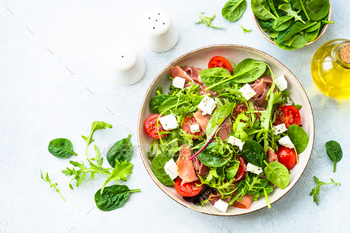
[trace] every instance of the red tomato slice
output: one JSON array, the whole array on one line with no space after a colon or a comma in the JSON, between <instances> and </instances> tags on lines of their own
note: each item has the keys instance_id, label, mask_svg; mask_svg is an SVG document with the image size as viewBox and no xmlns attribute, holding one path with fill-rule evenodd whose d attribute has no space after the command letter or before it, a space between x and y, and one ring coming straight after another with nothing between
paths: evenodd
<instances>
[{"instance_id":1,"label":"red tomato slice","mask_svg":"<svg viewBox=\"0 0 350 233\"><path fill-rule=\"evenodd\" d=\"M181 186L182 180L183 179L179 178L175 181L175 189L177 192L179 194L184 197L192 197L198 195L201 191L203 186L199 180L190 183L186 183L182 185ZM201 186L196 186L199 185Z\"/></svg>"},{"instance_id":2,"label":"red tomato slice","mask_svg":"<svg viewBox=\"0 0 350 233\"><path fill-rule=\"evenodd\" d=\"M164 130L159 121L159 126L157 130L157 119L159 116L159 114L153 114L146 119L144 123L144 129L147 134L151 137L155 139L159 139L159 136L158 131L160 132L164 132ZM162 137L162 138L166 136L166 134L164 134L160 136Z\"/></svg>"},{"instance_id":3,"label":"red tomato slice","mask_svg":"<svg viewBox=\"0 0 350 233\"><path fill-rule=\"evenodd\" d=\"M232 114L234 121L240 113L245 112L248 110L246 105L245 103L241 103L237 105L234 109Z\"/></svg>"},{"instance_id":4,"label":"red tomato slice","mask_svg":"<svg viewBox=\"0 0 350 233\"><path fill-rule=\"evenodd\" d=\"M288 170L290 170L294 168L297 162L296 157L297 156L294 149L292 149L282 146L280 146L277 152L278 162L279 162L285 166L286 166Z\"/></svg>"},{"instance_id":5,"label":"red tomato slice","mask_svg":"<svg viewBox=\"0 0 350 233\"><path fill-rule=\"evenodd\" d=\"M238 156L238 159L240 163L239 168L235 177L235 182L242 180L244 177L245 176L246 164L245 160L242 158L244 157Z\"/></svg>"},{"instance_id":6,"label":"red tomato slice","mask_svg":"<svg viewBox=\"0 0 350 233\"><path fill-rule=\"evenodd\" d=\"M277 125L285 123L287 129L291 124L299 125L300 123L300 114L299 110L295 107L290 105L286 105L276 109L275 113L276 115L276 120L273 125Z\"/></svg>"},{"instance_id":7,"label":"red tomato slice","mask_svg":"<svg viewBox=\"0 0 350 233\"><path fill-rule=\"evenodd\" d=\"M208 69L209 68L221 67L226 69L230 71L231 74L233 74L233 70L232 66L229 61L225 58L220 56L215 56L209 61L208 65Z\"/></svg>"},{"instance_id":8,"label":"red tomato slice","mask_svg":"<svg viewBox=\"0 0 350 233\"><path fill-rule=\"evenodd\" d=\"M200 131L196 133L192 133L190 127L192 125L198 124L198 123L195 118L194 116L190 117L186 117L183 122L182 127L185 133L188 134L196 136L204 136L205 134L205 133L200 127Z\"/></svg>"}]
</instances>

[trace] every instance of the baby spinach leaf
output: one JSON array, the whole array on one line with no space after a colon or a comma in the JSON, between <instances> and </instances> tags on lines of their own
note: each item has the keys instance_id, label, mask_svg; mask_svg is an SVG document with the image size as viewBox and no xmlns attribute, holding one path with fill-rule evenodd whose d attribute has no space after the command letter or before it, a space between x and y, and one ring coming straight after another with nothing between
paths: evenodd
<instances>
[{"instance_id":1,"label":"baby spinach leaf","mask_svg":"<svg viewBox=\"0 0 350 233\"><path fill-rule=\"evenodd\" d=\"M113 186L105 187L105 188L101 194L101 189L96 192L94 197L96 205L100 210L105 211L109 211L117 209L123 206L128 199L130 194L130 193L139 192L142 190L138 189L131 190L125 185L111 185Z\"/></svg>"},{"instance_id":2,"label":"baby spinach leaf","mask_svg":"<svg viewBox=\"0 0 350 233\"><path fill-rule=\"evenodd\" d=\"M218 67L215 68L205 69L200 72L200 76L205 85L208 87L212 86L227 79L227 78L231 77L231 75L230 71L224 68ZM220 90L226 87L229 87L230 82L226 82L222 84L217 86L216 88L213 88L213 91L218 90Z\"/></svg>"},{"instance_id":3,"label":"baby spinach leaf","mask_svg":"<svg viewBox=\"0 0 350 233\"><path fill-rule=\"evenodd\" d=\"M294 17L288 16L283 16L278 18L273 22L272 27L274 31L283 31L287 29L291 24L292 21L290 20Z\"/></svg>"},{"instance_id":4,"label":"baby spinach leaf","mask_svg":"<svg viewBox=\"0 0 350 233\"><path fill-rule=\"evenodd\" d=\"M309 32L313 32L319 30L319 29L321 26L321 22L320 21L316 23L318 24L313 25L315 26L310 27L307 29L304 31L308 33Z\"/></svg>"},{"instance_id":5,"label":"baby spinach leaf","mask_svg":"<svg viewBox=\"0 0 350 233\"><path fill-rule=\"evenodd\" d=\"M298 154L302 153L307 147L308 145L308 136L306 132L299 126L295 125L292 125L288 127L287 133L288 135L294 145L295 148Z\"/></svg>"},{"instance_id":6,"label":"baby spinach leaf","mask_svg":"<svg viewBox=\"0 0 350 233\"><path fill-rule=\"evenodd\" d=\"M216 141L208 144L208 146L197 155L197 158L205 165L211 167L221 167L226 164L229 160L228 158L224 158L219 154L213 152L213 150L217 145Z\"/></svg>"},{"instance_id":7,"label":"baby spinach leaf","mask_svg":"<svg viewBox=\"0 0 350 233\"><path fill-rule=\"evenodd\" d=\"M278 8L281 10L286 12L288 16L291 16L295 18L295 20L299 21L303 23L305 23L302 19L300 15L292 9L291 4L287 3L285 4L281 4Z\"/></svg>"},{"instance_id":8,"label":"baby spinach leaf","mask_svg":"<svg viewBox=\"0 0 350 233\"><path fill-rule=\"evenodd\" d=\"M304 23L300 22L297 22L285 31L280 32L277 38L277 42L280 44L285 41L289 40L290 38L296 34L317 24L317 22L314 22L308 21Z\"/></svg>"},{"instance_id":9,"label":"baby spinach leaf","mask_svg":"<svg viewBox=\"0 0 350 233\"><path fill-rule=\"evenodd\" d=\"M129 142L131 135L130 133L127 138L122 139L118 141L111 147L107 153L107 159L109 164L114 168L116 164L116 161L122 162L125 161L129 162L133 153L133 147L130 141Z\"/></svg>"},{"instance_id":10,"label":"baby spinach leaf","mask_svg":"<svg viewBox=\"0 0 350 233\"><path fill-rule=\"evenodd\" d=\"M325 146L326 146L327 153L329 157L334 163L333 173L334 172L336 172L336 164L342 159L343 155L343 153L341 147L339 143L333 140L326 142Z\"/></svg>"},{"instance_id":11,"label":"baby spinach leaf","mask_svg":"<svg viewBox=\"0 0 350 233\"><path fill-rule=\"evenodd\" d=\"M339 185L340 187L341 183L336 183L332 178L331 181L333 182L328 183L321 181L315 176L314 175L314 180L316 184L316 185L312 190L310 194L310 196L313 196L313 200L317 205L319 204L318 200L318 196L320 192L320 187L323 185L327 185L334 184L335 186Z\"/></svg>"},{"instance_id":12,"label":"baby spinach leaf","mask_svg":"<svg viewBox=\"0 0 350 233\"><path fill-rule=\"evenodd\" d=\"M279 15L276 10L274 3L274 1L272 0L268 0L268 3L270 8L277 18L279 17Z\"/></svg>"},{"instance_id":13,"label":"baby spinach leaf","mask_svg":"<svg viewBox=\"0 0 350 233\"><path fill-rule=\"evenodd\" d=\"M299 10L303 10L304 13L308 20L310 20L310 18L306 10L306 8L307 4L311 1L309 0L292 0L291 2L294 8L298 9Z\"/></svg>"},{"instance_id":14,"label":"baby spinach leaf","mask_svg":"<svg viewBox=\"0 0 350 233\"><path fill-rule=\"evenodd\" d=\"M319 34L319 30L317 30L312 32L307 32L303 35L305 35L305 39L309 42L313 41L317 38Z\"/></svg>"},{"instance_id":15,"label":"baby spinach leaf","mask_svg":"<svg viewBox=\"0 0 350 233\"><path fill-rule=\"evenodd\" d=\"M270 32L272 30L272 26L274 21L273 19L269 20L262 20L258 19L258 22L260 26L263 30L265 32Z\"/></svg>"},{"instance_id":16,"label":"baby spinach leaf","mask_svg":"<svg viewBox=\"0 0 350 233\"><path fill-rule=\"evenodd\" d=\"M152 170L154 174L161 183L166 186L174 186L174 182L170 177L165 171L164 167L167 162L171 159L174 159L170 156L167 156L162 154L158 154L152 161Z\"/></svg>"},{"instance_id":17,"label":"baby spinach leaf","mask_svg":"<svg viewBox=\"0 0 350 233\"><path fill-rule=\"evenodd\" d=\"M241 25L239 25L242 29L244 33L244 34L252 31L251 29L249 30L245 28Z\"/></svg>"},{"instance_id":18,"label":"baby spinach leaf","mask_svg":"<svg viewBox=\"0 0 350 233\"><path fill-rule=\"evenodd\" d=\"M270 9L269 4L267 0L251 0L251 5L254 15L258 18L262 20L276 19L276 18L270 11Z\"/></svg>"},{"instance_id":19,"label":"baby spinach leaf","mask_svg":"<svg viewBox=\"0 0 350 233\"><path fill-rule=\"evenodd\" d=\"M162 95L157 95L153 97L152 98L149 103L150 110L154 113L160 114L158 113L160 113L158 109L161 104L171 96L167 95L164 95L160 94Z\"/></svg>"},{"instance_id":20,"label":"baby spinach leaf","mask_svg":"<svg viewBox=\"0 0 350 233\"><path fill-rule=\"evenodd\" d=\"M222 9L222 16L228 20L231 21L236 21L240 19L245 11L247 6L247 4L246 0L229 0L224 6Z\"/></svg>"},{"instance_id":21,"label":"baby spinach leaf","mask_svg":"<svg viewBox=\"0 0 350 233\"><path fill-rule=\"evenodd\" d=\"M252 140L248 140L244 143L243 148L241 154L241 155L245 160L246 162L250 163L259 167L265 167L264 161L268 161L267 156L263 148L258 142Z\"/></svg>"},{"instance_id":22,"label":"baby spinach leaf","mask_svg":"<svg viewBox=\"0 0 350 233\"><path fill-rule=\"evenodd\" d=\"M53 187L57 193L61 196L64 201L66 201L65 199L61 194L58 188L57 187L57 183L52 183L49 177L48 171L46 174L45 180L42 173L40 170L41 174L41 179L50 184L50 188L52 188Z\"/></svg>"},{"instance_id":23,"label":"baby spinach leaf","mask_svg":"<svg viewBox=\"0 0 350 233\"><path fill-rule=\"evenodd\" d=\"M268 180L273 184L279 188L282 189L284 189L289 185L290 177L288 169L282 164L276 161L270 162L272 163L268 163L265 161L263 162L267 165L266 166L264 169L264 171Z\"/></svg>"},{"instance_id":24,"label":"baby spinach leaf","mask_svg":"<svg viewBox=\"0 0 350 233\"><path fill-rule=\"evenodd\" d=\"M65 138L58 138L50 141L48 148L49 152L56 157L61 158L66 158L70 157L73 153L73 155L79 155L73 151L73 146L70 140L69 140Z\"/></svg>"},{"instance_id":25,"label":"baby spinach leaf","mask_svg":"<svg viewBox=\"0 0 350 233\"><path fill-rule=\"evenodd\" d=\"M329 0L312 0L307 4L306 9L306 11L309 16L311 20L316 21L322 20L324 18L329 14L330 7Z\"/></svg>"},{"instance_id":26,"label":"baby spinach leaf","mask_svg":"<svg viewBox=\"0 0 350 233\"><path fill-rule=\"evenodd\" d=\"M248 58L240 62L235 69L235 72L233 76L233 81L237 83L243 83L252 82L259 78L263 75L266 70L267 66L266 63L256 60Z\"/></svg>"}]
</instances>

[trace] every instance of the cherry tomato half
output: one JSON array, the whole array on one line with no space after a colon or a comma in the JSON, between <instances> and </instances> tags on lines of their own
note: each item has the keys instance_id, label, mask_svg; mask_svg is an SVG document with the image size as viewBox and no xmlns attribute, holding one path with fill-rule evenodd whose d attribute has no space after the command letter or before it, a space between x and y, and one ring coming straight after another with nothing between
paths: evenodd
<instances>
[{"instance_id":1,"label":"cherry tomato half","mask_svg":"<svg viewBox=\"0 0 350 233\"><path fill-rule=\"evenodd\" d=\"M245 160L242 158L244 157L238 156L238 159L240 163L239 168L235 177L235 182L242 180L244 177L245 176L246 164Z\"/></svg>"},{"instance_id":2,"label":"cherry tomato half","mask_svg":"<svg viewBox=\"0 0 350 233\"><path fill-rule=\"evenodd\" d=\"M182 180L183 179L179 178L175 181L175 189L177 192L179 194L184 197L192 197L198 195L201 191L203 186L199 180L189 183L185 183L182 185L181 186ZM201 186L196 186L199 185Z\"/></svg>"},{"instance_id":3,"label":"cherry tomato half","mask_svg":"<svg viewBox=\"0 0 350 233\"><path fill-rule=\"evenodd\" d=\"M275 113L276 115L276 120L273 125L277 125L285 123L287 129L291 124L299 125L300 123L300 114L299 110L295 107L290 105L286 105L276 109Z\"/></svg>"},{"instance_id":4,"label":"cherry tomato half","mask_svg":"<svg viewBox=\"0 0 350 233\"><path fill-rule=\"evenodd\" d=\"M229 61L225 58L220 56L215 56L209 61L208 65L208 69L209 68L221 67L226 69L230 71L231 74L233 74L233 70L232 66Z\"/></svg>"},{"instance_id":5,"label":"cherry tomato half","mask_svg":"<svg viewBox=\"0 0 350 233\"><path fill-rule=\"evenodd\" d=\"M234 109L232 114L233 118L233 119L237 118L237 117L240 113L245 112L248 110L246 105L245 103L241 103L237 105Z\"/></svg>"},{"instance_id":6,"label":"cherry tomato half","mask_svg":"<svg viewBox=\"0 0 350 233\"><path fill-rule=\"evenodd\" d=\"M294 149L292 149L282 146L280 146L277 152L278 162L279 162L285 166L286 166L288 170L290 170L294 168L297 162L296 157L297 156Z\"/></svg>"},{"instance_id":7,"label":"cherry tomato half","mask_svg":"<svg viewBox=\"0 0 350 233\"><path fill-rule=\"evenodd\" d=\"M201 128L200 126L200 131L195 133L192 133L190 127L192 125L198 124L198 123L195 118L194 116L190 117L186 117L183 122L182 127L185 133L188 134L196 136L204 136L205 134L205 133Z\"/></svg>"},{"instance_id":8,"label":"cherry tomato half","mask_svg":"<svg viewBox=\"0 0 350 233\"><path fill-rule=\"evenodd\" d=\"M151 137L155 139L159 139L159 136L158 131L160 132L164 132L165 131L161 125L159 121L159 123L158 130L157 128L157 119L159 116L159 114L153 114L146 119L144 123L144 129L147 134ZM160 136L162 137L162 138L166 136L166 134L164 134Z\"/></svg>"}]
</instances>

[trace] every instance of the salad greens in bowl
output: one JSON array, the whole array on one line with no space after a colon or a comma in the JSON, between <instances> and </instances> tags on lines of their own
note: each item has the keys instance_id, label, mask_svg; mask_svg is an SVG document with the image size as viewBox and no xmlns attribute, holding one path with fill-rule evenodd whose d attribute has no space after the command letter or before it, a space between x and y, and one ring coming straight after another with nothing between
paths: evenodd
<instances>
[{"instance_id":1,"label":"salad greens in bowl","mask_svg":"<svg viewBox=\"0 0 350 233\"><path fill-rule=\"evenodd\" d=\"M176 59L163 69L150 86L146 94L141 107L138 124L138 138L141 157L147 171L155 183L170 197L185 207L205 214L231 216L249 213L266 207L271 208L272 204L285 195L298 181L306 167L311 155L314 139L314 121L311 106L305 91L296 77L281 63L269 55L253 48L237 45L214 45L192 51Z\"/></svg>"}]
</instances>

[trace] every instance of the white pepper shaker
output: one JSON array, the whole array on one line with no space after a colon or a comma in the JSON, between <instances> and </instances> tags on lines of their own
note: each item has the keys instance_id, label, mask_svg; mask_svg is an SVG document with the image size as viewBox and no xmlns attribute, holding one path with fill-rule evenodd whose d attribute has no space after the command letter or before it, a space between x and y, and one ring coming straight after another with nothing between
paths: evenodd
<instances>
[{"instance_id":1,"label":"white pepper shaker","mask_svg":"<svg viewBox=\"0 0 350 233\"><path fill-rule=\"evenodd\" d=\"M161 9L152 9L145 15L143 25L143 34L145 45L150 49L156 52L165 52L171 49L175 46L178 41L179 37L179 32L177 28L173 25L172 20L169 14L165 10Z\"/></svg>"},{"instance_id":2,"label":"white pepper shaker","mask_svg":"<svg viewBox=\"0 0 350 233\"><path fill-rule=\"evenodd\" d=\"M115 71L116 78L116 82L121 85L131 85L137 83L144 75L146 67L145 62L143 58L139 56L134 48L127 44L119 44L112 49L111 58L111 64Z\"/></svg>"}]
</instances>

